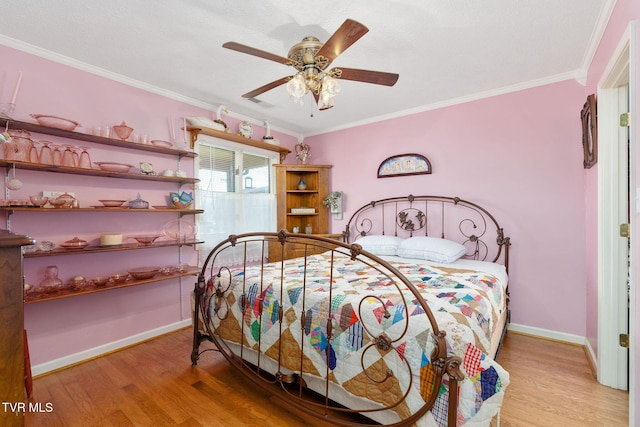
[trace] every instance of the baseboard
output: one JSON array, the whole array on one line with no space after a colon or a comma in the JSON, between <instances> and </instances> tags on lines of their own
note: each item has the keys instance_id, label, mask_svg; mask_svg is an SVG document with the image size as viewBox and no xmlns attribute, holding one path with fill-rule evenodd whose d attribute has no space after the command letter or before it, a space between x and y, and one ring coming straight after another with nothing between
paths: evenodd
<instances>
[{"instance_id":1,"label":"baseboard","mask_svg":"<svg viewBox=\"0 0 640 427\"><path fill-rule=\"evenodd\" d=\"M587 357L588 364L591 371L595 379L597 380L597 358L593 349L589 341L590 340L586 340L586 343L584 347L586 357Z\"/></svg>"},{"instance_id":2,"label":"baseboard","mask_svg":"<svg viewBox=\"0 0 640 427\"><path fill-rule=\"evenodd\" d=\"M588 345L585 337L546 329L511 323L508 325L508 330L520 333L557 341L569 343L584 346Z\"/></svg>"},{"instance_id":3,"label":"baseboard","mask_svg":"<svg viewBox=\"0 0 640 427\"><path fill-rule=\"evenodd\" d=\"M34 377L67 367L111 352L116 351L128 346L134 345L161 335L191 326L191 319L184 320L120 340L47 362L32 367L32 373ZM510 323L507 330L511 331L558 341L580 345L586 347L585 351L592 364L594 359L593 352L585 337L546 329Z\"/></svg>"},{"instance_id":4,"label":"baseboard","mask_svg":"<svg viewBox=\"0 0 640 427\"><path fill-rule=\"evenodd\" d=\"M32 374L34 377L41 375L77 364L129 346L134 345L171 332L191 326L192 319L186 319L181 321L135 335L103 345L47 362L32 367Z\"/></svg>"}]
</instances>

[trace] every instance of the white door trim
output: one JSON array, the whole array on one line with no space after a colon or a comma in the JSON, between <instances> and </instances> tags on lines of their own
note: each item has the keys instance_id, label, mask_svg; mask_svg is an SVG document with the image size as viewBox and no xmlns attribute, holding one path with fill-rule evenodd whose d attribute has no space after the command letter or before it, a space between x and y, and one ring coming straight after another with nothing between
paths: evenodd
<instances>
[{"instance_id":1,"label":"white door trim","mask_svg":"<svg viewBox=\"0 0 640 427\"><path fill-rule=\"evenodd\" d=\"M626 141L628 137L628 131L619 127L620 102L627 102L626 96L619 88L629 83L629 51L631 27L625 33L610 61L598 86L598 228L598 328L597 369L598 381L605 385L620 389L627 389L628 374L627 369L628 350L620 347L618 341L619 333L627 330L627 292L623 286L627 277L627 240L619 236L619 224L626 221L626 195L620 192L620 159L626 157Z\"/></svg>"}]
</instances>

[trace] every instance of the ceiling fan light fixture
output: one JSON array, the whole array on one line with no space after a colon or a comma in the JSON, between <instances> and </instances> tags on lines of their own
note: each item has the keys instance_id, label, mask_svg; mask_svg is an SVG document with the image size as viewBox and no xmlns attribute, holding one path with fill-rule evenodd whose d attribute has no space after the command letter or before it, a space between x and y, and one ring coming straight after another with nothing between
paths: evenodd
<instances>
[{"instance_id":1,"label":"ceiling fan light fixture","mask_svg":"<svg viewBox=\"0 0 640 427\"><path fill-rule=\"evenodd\" d=\"M322 81L322 87L321 92L325 92L327 96L333 97L341 92L341 88L340 84L338 80L326 74L325 75Z\"/></svg>"},{"instance_id":2,"label":"ceiling fan light fixture","mask_svg":"<svg viewBox=\"0 0 640 427\"><path fill-rule=\"evenodd\" d=\"M334 103L333 101L335 96L341 91L341 87L338 81L334 78L327 74L324 74L318 100L318 106L320 110L325 110L333 107Z\"/></svg>"},{"instance_id":3,"label":"ceiling fan light fixture","mask_svg":"<svg viewBox=\"0 0 640 427\"><path fill-rule=\"evenodd\" d=\"M334 105L333 98L335 97L329 96L325 96L321 95L318 99L318 109L322 111L322 110L326 110L333 107Z\"/></svg>"},{"instance_id":4,"label":"ceiling fan light fixture","mask_svg":"<svg viewBox=\"0 0 640 427\"><path fill-rule=\"evenodd\" d=\"M326 73L317 71L317 69L308 68L304 71L299 72L287 82L286 89L290 97L290 101L296 104L303 105L303 99L306 94L310 92L318 95L318 105L320 110L324 110L334 106L333 98L340 92L341 88L340 84L337 79Z\"/></svg>"},{"instance_id":5,"label":"ceiling fan light fixture","mask_svg":"<svg viewBox=\"0 0 640 427\"><path fill-rule=\"evenodd\" d=\"M307 89L305 79L303 73L299 72L292 78L288 81L286 85L286 89L290 97L290 101L296 104L303 105L303 96L307 93Z\"/></svg>"}]
</instances>

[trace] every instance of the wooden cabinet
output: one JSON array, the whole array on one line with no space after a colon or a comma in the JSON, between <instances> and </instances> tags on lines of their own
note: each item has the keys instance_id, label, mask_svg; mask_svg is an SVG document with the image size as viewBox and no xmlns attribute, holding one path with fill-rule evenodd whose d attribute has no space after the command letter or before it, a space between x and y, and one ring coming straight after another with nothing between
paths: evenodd
<instances>
[{"instance_id":1,"label":"wooden cabinet","mask_svg":"<svg viewBox=\"0 0 640 427\"><path fill-rule=\"evenodd\" d=\"M2 363L2 379L0 383L0 396L3 402L7 402L15 405L25 401L25 367L23 331L24 327L23 312L24 308L22 303L24 294L21 246L33 243L29 237L12 234L0 229L0 359ZM24 415L7 409L0 411L0 424L4 426L24 426Z\"/></svg>"},{"instance_id":2,"label":"wooden cabinet","mask_svg":"<svg viewBox=\"0 0 640 427\"><path fill-rule=\"evenodd\" d=\"M160 240L151 244L125 243L116 247L104 247L92 245L76 250L57 248L48 252L39 252L24 254L25 259L62 256L66 258L90 254L121 252L126 257L127 251L173 247L177 249L174 268L158 274L151 278L136 280L129 279L119 283L110 282L104 286L97 286L89 282L77 284L64 284L57 289L44 291L36 289L25 296L24 303L32 303L166 280L198 274L198 267L181 265L181 251L183 246L191 246L201 243L195 236L190 235L172 240ZM67 223L67 228L83 215L101 214L97 227L109 222L112 217L114 223L121 224L128 221L119 215L124 214L132 219L139 218L143 214L166 216L178 225L177 234L181 233L182 216L203 213L202 210L190 208L175 208L168 206L151 206L147 209L129 209L125 206L121 208L94 207L82 206L78 208L42 208L25 205L21 202L13 205L5 189L5 200L0 209L0 213L4 212L7 230L11 230L12 215L37 215L39 219L33 221L50 223L52 231L62 222ZM75 176L68 181L82 183L83 177L96 177L100 179L100 188L92 187L97 191L104 191L114 187L115 181L130 180L135 183L143 181L152 181L154 186L165 189L166 193L177 191L185 184L194 184L198 182L196 178L126 172L53 165L0 159L0 167L5 166L5 183L13 168L26 171L36 171L38 176L30 179L45 183L47 179L46 174L54 173ZM138 144L125 141L43 126L37 124L0 118L0 126L9 129L21 129L41 135L59 137L72 142L77 141L89 142L98 146L108 146L136 153L142 152L159 158L168 156L171 162L177 160L178 170L181 158L193 158L197 155L192 151L145 144ZM114 266L114 273L124 273L116 270L119 266ZM59 215L64 214L64 221Z\"/></svg>"},{"instance_id":3,"label":"wooden cabinet","mask_svg":"<svg viewBox=\"0 0 640 427\"><path fill-rule=\"evenodd\" d=\"M276 174L277 214L277 224L278 230L284 229L291 232L318 234L328 236L328 229L329 209L322 204L323 200L329 195L329 173L332 165L280 164L274 165ZM304 255L304 248L293 245L285 247L284 258L288 259ZM270 261L276 261L282 258L277 247L276 250L270 250Z\"/></svg>"}]
</instances>

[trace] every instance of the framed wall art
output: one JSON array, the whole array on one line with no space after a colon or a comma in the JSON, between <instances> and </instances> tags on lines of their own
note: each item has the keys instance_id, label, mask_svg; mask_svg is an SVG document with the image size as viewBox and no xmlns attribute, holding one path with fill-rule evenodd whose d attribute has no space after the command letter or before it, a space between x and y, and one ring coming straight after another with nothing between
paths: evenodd
<instances>
[{"instance_id":1,"label":"framed wall art","mask_svg":"<svg viewBox=\"0 0 640 427\"><path fill-rule=\"evenodd\" d=\"M412 153L395 155L388 158L383 161L378 168L377 177L380 178L410 175L427 174L432 174L432 168L428 159L423 155Z\"/></svg>"},{"instance_id":2,"label":"framed wall art","mask_svg":"<svg viewBox=\"0 0 640 427\"><path fill-rule=\"evenodd\" d=\"M587 100L581 111L582 133L582 141L584 156L583 165L585 169L591 168L597 161L597 105L595 95L593 93L587 97Z\"/></svg>"}]
</instances>

